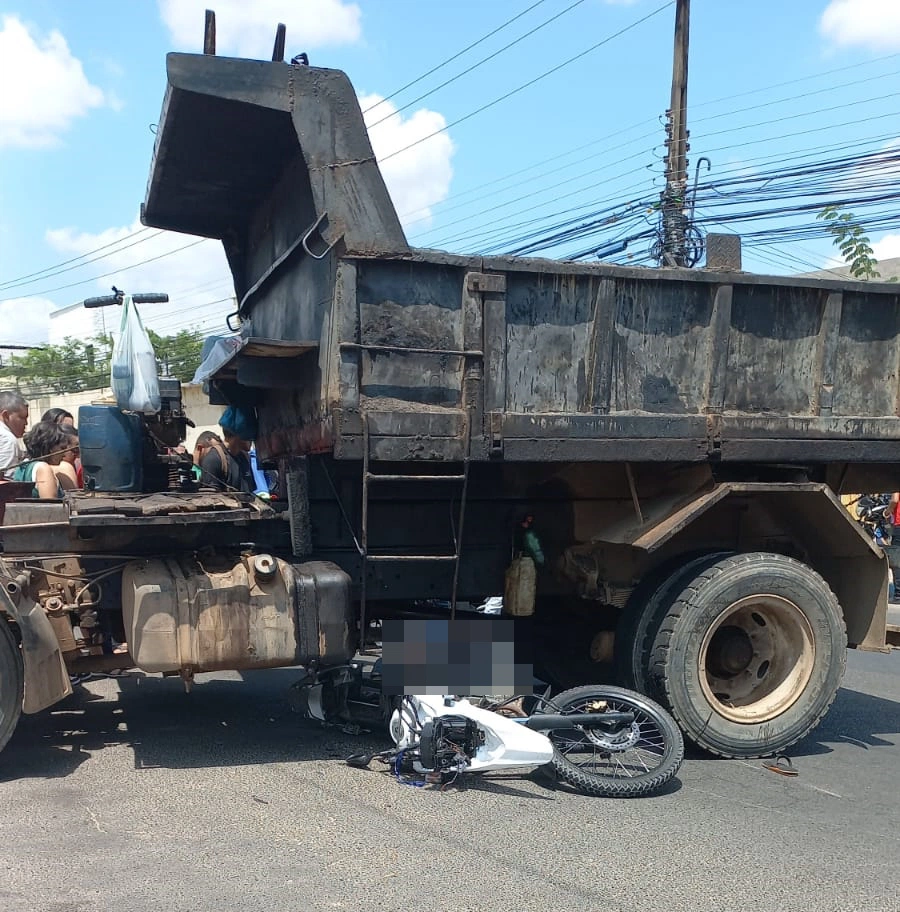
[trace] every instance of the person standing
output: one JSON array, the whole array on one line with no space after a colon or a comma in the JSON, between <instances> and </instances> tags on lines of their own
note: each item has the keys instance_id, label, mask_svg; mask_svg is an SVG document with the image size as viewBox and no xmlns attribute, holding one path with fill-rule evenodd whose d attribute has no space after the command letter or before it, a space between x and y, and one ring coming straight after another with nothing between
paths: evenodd
<instances>
[{"instance_id":1,"label":"person standing","mask_svg":"<svg viewBox=\"0 0 900 912\"><path fill-rule=\"evenodd\" d=\"M0 396L0 472L6 480L10 480L14 469L26 456L22 440L28 421L29 411L27 402L22 395L15 391L1 391Z\"/></svg>"}]
</instances>

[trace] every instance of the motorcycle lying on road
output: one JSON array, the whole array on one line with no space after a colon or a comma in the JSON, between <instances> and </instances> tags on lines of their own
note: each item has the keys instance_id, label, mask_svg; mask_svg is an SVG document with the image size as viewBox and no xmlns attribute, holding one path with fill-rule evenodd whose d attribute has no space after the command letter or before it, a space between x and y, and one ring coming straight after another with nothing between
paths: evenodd
<instances>
[{"instance_id":1,"label":"motorcycle lying on road","mask_svg":"<svg viewBox=\"0 0 900 912\"><path fill-rule=\"evenodd\" d=\"M294 685L301 698L301 712L309 718L322 721L359 719L361 708L368 708L370 721L386 722L394 746L388 750L353 755L345 762L365 769L375 760L385 764L399 781L412 785L445 787L465 775L508 770L543 768L585 795L608 797L640 797L660 791L678 772L684 757L684 739L674 720L659 704L636 692L607 685L589 685L571 689L551 697L549 689L542 694L525 694L500 700L486 698L476 701L451 695L408 695L386 698L365 681L358 666L333 670Z\"/></svg>"}]
</instances>

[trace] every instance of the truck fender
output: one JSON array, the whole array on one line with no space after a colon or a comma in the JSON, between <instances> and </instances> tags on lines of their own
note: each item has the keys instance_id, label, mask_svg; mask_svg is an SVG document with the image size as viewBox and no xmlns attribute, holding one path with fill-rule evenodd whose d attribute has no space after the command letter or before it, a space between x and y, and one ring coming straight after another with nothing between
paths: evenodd
<instances>
[{"instance_id":1,"label":"truck fender","mask_svg":"<svg viewBox=\"0 0 900 912\"><path fill-rule=\"evenodd\" d=\"M613 557L623 566L622 554L632 553L645 572L663 564L677 562L679 556L706 550L767 551L780 550L768 541L770 536L791 542L791 555L821 574L838 598L845 620L850 648L888 652L891 633L887 628L888 586L888 563L885 553L863 532L828 485L809 482L721 482L700 491L688 492L675 505L670 498L640 500L640 510L629 520L602 530L589 542L568 548L562 572L589 591L600 580L616 578ZM768 533L757 533L751 544L726 517L739 505L746 527L766 528ZM610 544L619 549L605 553Z\"/></svg>"},{"instance_id":2,"label":"truck fender","mask_svg":"<svg viewBox=\"0 0 900 912\"><path fill-rule=\"evenodd\" d=\"M60 701L73 692L66 666L53 628L42 607L27 595L28 577L21 573L15 580L9 578L0 589L0 608L13 618L20 632L24 675L23 713L28 714L36 713Z\"/></svg>"},{"instance_id":3,"label":"truck fender","mask_svg":"<svg viewBox=\"0 0 900 912\"><path fill-rule=\"evenodd\" d=\"M844 614L850 647L873 651L889 651L886 641L888 593L888 562L885 554L853 520L834 492L822 483L723 483L687 504L665 519L637 532L628 543L648 553L659 550L686 532L706 514L711 514L735 498L746 498L750 509L765 512L773 525L803 544L803 560L825 578L837 596ZM737 540L724 543L737 547Z\"/></svg>"}]
</instances>

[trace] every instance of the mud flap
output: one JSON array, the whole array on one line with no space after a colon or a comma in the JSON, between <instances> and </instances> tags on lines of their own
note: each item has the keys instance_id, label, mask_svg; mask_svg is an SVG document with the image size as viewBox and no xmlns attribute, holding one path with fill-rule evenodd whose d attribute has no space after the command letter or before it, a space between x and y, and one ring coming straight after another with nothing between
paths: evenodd
<instances>
[{"instance_id":1,"label":"mud flap","mask_svg":"<svg viewBox=\"0 0 900 912\"><path fill-rule=\"evenodd\" d=\"M1 589L3 606L17 622L21 635L24 672L24 689L23 712L27 714L36 713L60 701L73 692L69 677L58 642L50 621L41 607L25 595L18 583L10 582Z\"/></svg>"}]
</instances>

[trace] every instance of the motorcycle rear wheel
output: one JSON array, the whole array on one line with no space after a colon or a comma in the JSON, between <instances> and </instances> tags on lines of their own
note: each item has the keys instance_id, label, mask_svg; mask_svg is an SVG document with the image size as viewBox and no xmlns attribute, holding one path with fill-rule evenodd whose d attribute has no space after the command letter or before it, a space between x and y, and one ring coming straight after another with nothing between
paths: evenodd
<instances>
[{"instance_id":1,"label":"motorcycle rear wheel","mask_svg":"<svg viewBox=\"0 0 900 912\"><path fill-rule=\"evenodd\" d=\"M573 728L548 732L555 751L551 763L558 777L584 794L603 797L641 797L657 792L676 775L684 759L684 739L673 718L657 703L645 696L623 688L603 685L588 685L568 690L554 697L548 710L574 714ZM596 703L603 703L611 711L635 713L635 721L628 728L609 734L600 729L577 728L577 715L597 712Z\"/></svg>"}]
</instances>

